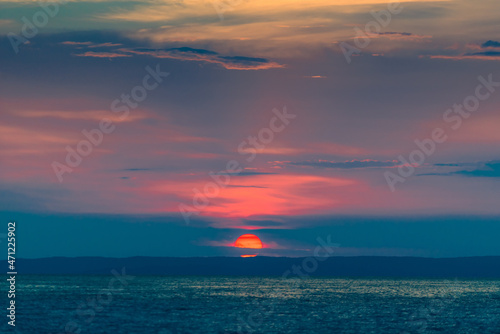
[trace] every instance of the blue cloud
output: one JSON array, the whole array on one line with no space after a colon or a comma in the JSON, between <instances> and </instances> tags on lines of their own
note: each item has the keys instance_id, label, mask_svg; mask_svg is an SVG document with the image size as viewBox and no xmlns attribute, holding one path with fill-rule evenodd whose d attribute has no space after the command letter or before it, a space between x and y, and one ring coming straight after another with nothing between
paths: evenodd
<instances>
[{"instance_id":1,"label":"blue cloud","mask_svg":"<svg viewBox=\"0 0 500 334\"><path fill-rule=\"evenodd\" d=\"M500 42L491 40L488 40L488 41L482 44L481 47L485 48L488 47L500 48Z\"/></svg>"},{"instance_id":2,"label":"blue cloud","mask_svg":"<svg viewBox=\"0 0 500 334\"><path fill-rule=\"evenodd\" d=\"M371 168L379 168L392 167L397 165L400 163L397 161L389 161L367 160L355 160L342 162L326 161L319 160L319 161L290 162L286 164L297 166L305 166L323 168L348 169Z\"/></svg>"},{"instance_id":3,"label":"blue cloud","mask_svg":"<svg viewBox=\"0 0 500 334\"><path fill-rule=\"evenodd\" d=\"M497 160L479 164L478 168L471 170L461 170L449 172L439 173L433 173L419 174L419 176L449 176L456 175L470 177L488 177L493 178L500 177L500 160ZM434 164L434 166L443 167L459 167L474 166L478 166L478 164L462 163L451 163L449 164Z\"/></svg>"},{"instance_id":4,"label":"blue cloud","mask_svg":"<svg viewBox=\"0 0 500 334\"><path fill-rule=\"evenodd\" d=\"M453 174L466 176L473 177L500 177L500 161L492 161L484 164L485 169L478 169L469 171L467 170L458 171L453 173Z\"/></svg>"},{"instance_id":5,"label":"blue cloud","mask_svg":"<svg viewBox=\"0 0 500 334\"><path fill-rule=\"evenodd\" d=\"M464 54L467 56L483 56L496 57L500 56L500 51L483 51L485 52L470 53Z\"/></svg>"}]
</instances>

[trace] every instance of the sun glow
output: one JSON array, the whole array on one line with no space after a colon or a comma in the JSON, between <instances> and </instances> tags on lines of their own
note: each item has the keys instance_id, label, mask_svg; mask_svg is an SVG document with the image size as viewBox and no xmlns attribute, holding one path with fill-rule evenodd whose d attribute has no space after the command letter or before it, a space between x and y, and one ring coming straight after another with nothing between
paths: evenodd
<instances>
[{"instance_id":1,"label":"sun glow","mask_svg":"<svg viewBox=\"0 0 500 334\"><path fill-rule=\"evenodd\" d=\"M256 235L252 234L244 234L239 237L236 241L234 245L235 247L242 248L246 248L259 249L263 248L263 245L261 241Z\"/></svg>"},{"instance_id":2,"label":"sun glow","mask_svg":"<svg viewBox=\"0 0 500 334\"><path fill-rule=\"evenodd\" d=\"M253 234L244 234L239 237L234 243L234 247L252 249L262 249L263 247L262 240L261 242L260 238ZM241 255L241 257L254 257L258 255L256 254L244 254L246 255Z\"/></svg>"}]
</instances>

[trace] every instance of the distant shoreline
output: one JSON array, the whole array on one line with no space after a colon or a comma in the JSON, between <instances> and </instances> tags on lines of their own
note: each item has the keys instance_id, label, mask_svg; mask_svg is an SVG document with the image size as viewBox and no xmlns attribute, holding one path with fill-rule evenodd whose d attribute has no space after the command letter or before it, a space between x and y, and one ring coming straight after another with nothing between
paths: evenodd
<instances>
[{"instance_id":1,"label":"distant shoreline","mask_svg":"<svg viewBox=\"0 0 500 334\"><path fill-rule=\"evenodd\" d=\"M17 259L18 274L74 274L78 275L111 274L112 270L121 271L124 267L128 275L209 276L281 276L288 271L288 278L311 277L337 277L412 278L473 278L500 279L500 256L441 258L403 257L381 257L371 256L349 257L331 257L320 263L314 270L306 271L300 271L296 269L306 258L277 257L257 257L253 258L223 257L138 257L121 258L93 257L55 257L35 259ZM0 265L7 268L7 261L3 260Z\"/></svg>"}]
</instances>

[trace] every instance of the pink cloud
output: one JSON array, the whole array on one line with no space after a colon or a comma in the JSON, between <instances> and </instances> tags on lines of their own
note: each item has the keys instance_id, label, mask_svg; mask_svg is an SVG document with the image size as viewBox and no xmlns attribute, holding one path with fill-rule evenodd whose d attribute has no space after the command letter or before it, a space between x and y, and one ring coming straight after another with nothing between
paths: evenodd
<instances>
[{"instance_id":1,"label":"pink cloud","mask_svg":"<svg viewBox=\"0 0 500 334\"><path fill-rule=\"evenodd\" d=\"M85 57L105 58L109 58L128 57L132 57L132 55L123 54L119 53L107 52L98 52L88 51L82 54L73 54L74 56Z\"/></svg>"},{"instance_id":2,"label":"pink cloud","mask_svg":"<svg viewBox=\"0 0 500 334\"><path fill-rule=\"evenodd\" d=\"M453 56L441 55L429 56L430 59L437 59L458 60L477 60L496 61L500 61L500 54L498 55L489 55L491 56L485 55L465 55ZM424 57L426 56L422 56L420 57Z\"/></svg>"}]
</instances>

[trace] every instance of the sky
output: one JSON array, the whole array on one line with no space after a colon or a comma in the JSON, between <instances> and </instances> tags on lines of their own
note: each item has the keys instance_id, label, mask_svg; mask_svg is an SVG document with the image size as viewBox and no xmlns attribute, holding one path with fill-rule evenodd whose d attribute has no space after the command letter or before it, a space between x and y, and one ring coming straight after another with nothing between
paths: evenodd
<instances>
[{"instance_id":1,"label":"sky","mask_svg":"<svg viewBox=\"0 0 500 334\"><path fill-rule=\"evenodd\" d=\"M492 237L500 231L499 183L500 179L500 69L499 1L495 0L404 1L399 3L368 0L250 1L240 0L74 1L48 2L0 0L0 221L18 221L19 256L31 258L51 256L239 256L242 251L232 246L238 236L249 232L258 235L266 247L258 254L272 256L308 256L322 237L338 244L338 255L424 256L439 257L500 255L500 244Z\"/></svg>"}]
</instances>

